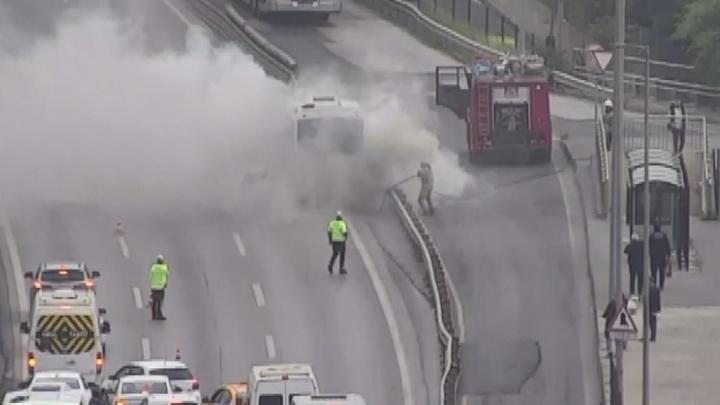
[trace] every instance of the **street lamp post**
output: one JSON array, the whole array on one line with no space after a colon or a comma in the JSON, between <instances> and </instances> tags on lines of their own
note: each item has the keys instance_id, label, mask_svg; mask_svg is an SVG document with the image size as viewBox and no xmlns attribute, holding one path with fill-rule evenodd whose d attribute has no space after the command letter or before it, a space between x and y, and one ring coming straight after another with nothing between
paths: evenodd
<instances>
[{"instance_id":1,"label":"street lamp post","mask_svg":"<svg viewBox=\"0 0 720 405\"><path fill-rule=\"evenodd\" d=\"M621 257L622 232L621 219L622 198L621 194L622 168L621 162L623 157L624 141L623 126L624 104L624 49L622 45L625 41L625 0L616 0L616 45L614 55L615 64L614 75L614 112L613 121L612 166L611 214L610 235L611 274L615 274L611 279L616 309L619 311L623 302L622 290ZM617 391L613 397L619 397L622 404L623 382L623 358L624 342L620 340L615 340L615 379Z\"/></svg>"},{"instance_id":2,"label":"street lamp post","mask_svg":"<svg viewBox=\"0 0 720 405\"><path fill-rule=\"evenodd\" d=\"M644 230L643 241L643 290L642 294L643 304L643 382L642 393L643 405L649 405L649 345L648 336L650 312L649 305L649 278L650 268L649 247L650 225L650 195L649 172L649 134L648 130L649 120L649 87L650 65L650 49L648 45L622 43L616 43L616 55L621 54L624 59L624 48L634 48L642 51L645 57L644 90L643 130L644 148L643 216ZM619 347L617 361L620 366L618 373L618 378L622 378L622 349ZM621 277L618 265L615 275L615 287L621 291L620 283ZM619 381L619 391L622 398L622 382ZM619 244L615 248L615 255L619 253ZM616 71L616 84L619 75ZM622 99L622 95L616 95L616 97ZM617 167L613 163L613 171ZM624 84L624 77L620 82ZM617 121L615 127L617 132ZM616 136L618 142L620 137ZM615 162L616 156L612 160Z\"/></svg>"}]
</instances>

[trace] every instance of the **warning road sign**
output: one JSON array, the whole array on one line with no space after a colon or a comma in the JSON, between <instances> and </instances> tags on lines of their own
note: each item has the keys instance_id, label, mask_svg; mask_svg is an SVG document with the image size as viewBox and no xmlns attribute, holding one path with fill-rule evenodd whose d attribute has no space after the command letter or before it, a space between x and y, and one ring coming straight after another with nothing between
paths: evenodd
<instances>
[{"instance_id":1,"label":"warning road sign","mask_svg":"<svg viewBox=\"0 0 720 405\"><path fill-rule=\"evenodd\" d=\"M638 331L637 327L632 317L627 308L627 302L625 299L624 304L616 314L609 329L610 338L613 339L624 340L635 337Z\"/></svg>"}]
</instances>

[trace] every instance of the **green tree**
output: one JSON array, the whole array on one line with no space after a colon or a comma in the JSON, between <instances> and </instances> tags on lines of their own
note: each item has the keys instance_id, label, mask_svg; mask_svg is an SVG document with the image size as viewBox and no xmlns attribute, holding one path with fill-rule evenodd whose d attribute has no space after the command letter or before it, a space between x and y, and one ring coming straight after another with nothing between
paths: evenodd
<instances>
[{"instance_id":1,"label":"green tree","mask_svg":"<svg viewBox=\"0 0 720 405\"><path fill-rule=\"evenodd\" d=\"M720 0L692 0L684 6L676 29L675 36L689 43L689 49L695 61L696 66L706 74L706 78L713 82L717 82L720 71Z\"/></svg>"}]
</instances>

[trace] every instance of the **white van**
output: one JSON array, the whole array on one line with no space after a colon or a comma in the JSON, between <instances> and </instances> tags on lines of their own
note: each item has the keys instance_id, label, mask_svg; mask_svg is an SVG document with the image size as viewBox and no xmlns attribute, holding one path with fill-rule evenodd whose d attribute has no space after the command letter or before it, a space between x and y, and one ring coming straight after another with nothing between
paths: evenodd
<instances>
[{"instance_id":1,"label":"white van","mask_svg":"<svg viewBox=\"0 0 720 405\"><path fill-rule=\"evenodd\" d=\"M305 145L312 144L316 147L321 147L346 154L354 154L364 146L364 124L359 105L357 102L332 96L316 96L296 107L294 114L294 132L296 145Z\"/></svg>"},{"instance_id":2,"label":"white van","mask_svg":"<svg viewBox=\"0 0 720 405\"><path fill-rule=\"evenodd\" d=\"M103 335L110 333L110 324L101 317L107 312L97 308L94 291L90 290L57 289L57 290L41 290L37 292L30 312L30 323L21 322L21 332L29 335L27 351L27 365L29 374L33 375L36 371L63 370L79 372L87 381L98 381L104 364L105 352Z\"/></svg>"},{"instance_id":3,"label":"white van","mask_svg":"<svg viewBox=\"0 0 720 405\"><path fill-rule=\"evenodd\" d=\"M251 398L251 405L290 405L295 397L303 395L316 395L319 391L318 385L311 366L306 364L274 364L272 365L254 366L252 369L252 374L250 378Z\"/></svg>"},{"instance_id":4,"label":"white van","mask_svg":"<svg viewBox=\"0 0 720 405\"><path fill-rule=\"evenodd\" d=\"M347 394L320 394L305 396L295 396L291 405L366 405L365 401L361 395L353 393Z\"/></svg>"}]
</instances>

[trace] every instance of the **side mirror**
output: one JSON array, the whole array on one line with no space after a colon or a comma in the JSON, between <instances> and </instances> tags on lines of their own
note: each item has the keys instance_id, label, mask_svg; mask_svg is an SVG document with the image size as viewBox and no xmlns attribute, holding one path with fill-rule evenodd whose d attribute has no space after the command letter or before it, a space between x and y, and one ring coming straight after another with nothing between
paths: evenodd
<instances>
[{"instance_id":1,"label":"side mirror","mask_svg":"<svg viewBox=\"0 0 720 405\"><path fill-rule=\"evenodd\" d=\"M29 380L21 382L18 385L18 389L23 390L29 387L31 382L32 381Z\"/></svg>"},{"instance_id":2,"label":"side mirror","mask_svg":"<svg viewBox=\"0 0 720 405\"><path fill-rule=\"evenodd\" d=\"M20 329L22 334L29 334L30 332L30 328L28 324L28 323L23 321L20 325Z\"/></svg>"},{"instance_id":3,"label":"side mirror","mask_svg":"<svg viewBox=\"0 0 720 405\"><path fill-rule=\"evenodd\" d=\"M99 271L92 271L91 274L93 278L97 278L101 276L100 275Z\"/></svg>"},{"instance_id":4,"label":"side mirror","mask_svg":"<svg viewBox=\"0 0 720 405\"><path fill-rule=\"evenodd\" d=\"M34 279L33 272L29 271L24 273L24 278L29 279L33 279L33 277Z\"/></svg>"},{"instance_id":5,"label":"side mirror","mask_svg":"<svg viewBox=\"0 0 720 405\"><path fill-rule=\"evenodd\" d=\"M109 334L111 331L110 323L107 321L103 321L101 329L101 333L104 334Z\"/></svg>"},{"instance_id":6,"label":"side mirror","mask_svg":"<svg viewBox=\"0 0 720 405\"><path fill-rule=\"evenodd\" d=\"M180 393L182 392L182 388L179 387L174 385L173 387L172 385L172 389L174 393Z\"/></svg>"},{"instance_id":7,"label":"side mirror","mask_svg":"<svg viewBox=\"0 0 720 405\"><path fill-rule=\"evenodd\" d=\"M100 308L99 307L98 312L100 315L105 315L107 312L106 308Z\"/></svg>"}]
</instances>

